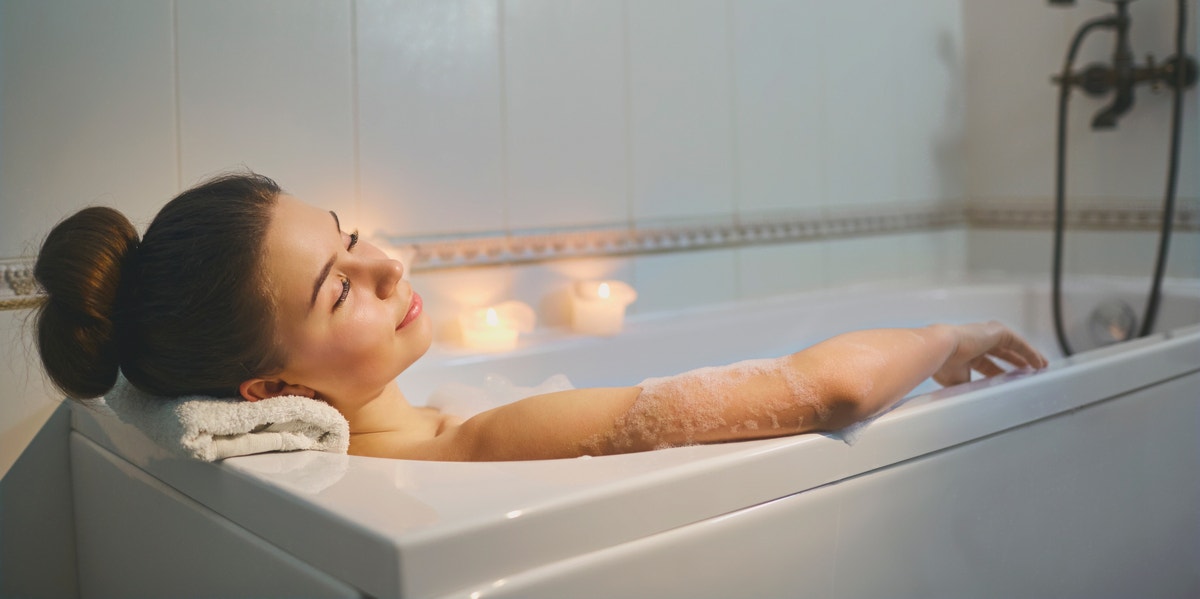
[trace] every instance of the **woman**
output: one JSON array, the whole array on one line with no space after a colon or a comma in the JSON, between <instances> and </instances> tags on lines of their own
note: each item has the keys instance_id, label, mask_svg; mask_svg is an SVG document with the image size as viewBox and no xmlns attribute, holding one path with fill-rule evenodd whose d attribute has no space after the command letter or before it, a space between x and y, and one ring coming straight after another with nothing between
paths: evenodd
<instances>
[{"instance_id":1,"label":"woman","mask_svg":"<svg viewBox=\"0 0 1200 599\"><path fill-rule=\"evenodd\" d=\"M729 441L838 429L881 412L929 376L946 386L968 381L972 368L989 377L1004 372L993 357L1019 368L1044 368L1046 359L1000 323L861 331L841 335L789 356L705 369L627 387L579 389L534 396L463 420L406 402L395 378L426 352L431 342L431 325L420 298L403 278L404 266L342 228L336 214L310 206L282 192L272 180L255 174L232 174L210 180L181 194L162 209L141 239L129 221L114 209L88 208L63 221L47 236L34 270L48 297L38 316L39 352L51 380L71 398L102 396L113 387L119 369L136 388L164 397L199 394L256 400L281 395L302 395L329 403L346 417L351 430L351 454L430 460L496 460L553 458L639 451L682 444Z\"/></svg>"}]
</instances>

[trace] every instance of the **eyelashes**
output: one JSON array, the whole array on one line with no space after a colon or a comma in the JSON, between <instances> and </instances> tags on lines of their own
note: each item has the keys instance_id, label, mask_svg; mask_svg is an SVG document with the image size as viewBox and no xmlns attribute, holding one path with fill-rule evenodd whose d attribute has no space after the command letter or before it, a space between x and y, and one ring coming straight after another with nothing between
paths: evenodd
<instances>
[{"instance_id":1,"label":"eyelashes","mask_svg":"<svg viewBox=\"0 0 1200 599\"><path fill-rule=\"evenodd\" d=\"M336 310L343 305L349 294L351 287L350 279L342 277L341 281L342 285L342 290L339 297L332 308ZM349 236L350 240L347 247L347 251L350 251L354 249L358 243L359 237L359 232L356 228Z\"/></svg>"},{"instance_id":2,"label":"eyelashes","mask_svg":"<svg viewBox=\"0 0 1200 599\"><path fill-rule=\"evenodd\" d=\"M347 298L351 288L350 280L346 278L341 278L342 290L340 295L334 306L334 310L337 310L344 303Z\"/></svg>"}]
</instances>

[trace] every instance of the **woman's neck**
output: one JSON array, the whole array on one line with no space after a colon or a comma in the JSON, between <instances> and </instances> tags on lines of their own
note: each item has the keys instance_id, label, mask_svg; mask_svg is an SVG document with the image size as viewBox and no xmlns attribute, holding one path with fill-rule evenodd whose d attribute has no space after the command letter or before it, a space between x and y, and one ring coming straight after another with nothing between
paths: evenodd
<instances>
[{"instance_id":1,"label":"woman's neck","mask_svg":"<svg viewBox=\"0 0 1200 599\"><path fill-rule=\"evenodd\" d=\"M402 432L413 425L418 410L408 403L394 380L382 389L379 395L354 409L342 412L348 421L351 434L390 432Z\"/></svg>"}]
</instances>

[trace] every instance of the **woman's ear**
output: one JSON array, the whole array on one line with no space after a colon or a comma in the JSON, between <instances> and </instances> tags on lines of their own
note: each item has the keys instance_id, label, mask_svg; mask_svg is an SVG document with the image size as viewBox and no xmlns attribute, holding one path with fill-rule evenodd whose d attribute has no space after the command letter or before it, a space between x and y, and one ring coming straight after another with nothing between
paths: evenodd
<instances>
[{"instance_id":1,"label":"woman's ear","mask_svg":"<svg viewBox=\"0 0 1200 599\"><path fill-rule=\"evenodd\" d=\"M240 394L245 400L253 402L268 398L289 395L293 395L316 398L316 391L305 386L291 384L279 379L268 379L256 378L243 381L239 387Z\"/></svg>"}]
</instances>

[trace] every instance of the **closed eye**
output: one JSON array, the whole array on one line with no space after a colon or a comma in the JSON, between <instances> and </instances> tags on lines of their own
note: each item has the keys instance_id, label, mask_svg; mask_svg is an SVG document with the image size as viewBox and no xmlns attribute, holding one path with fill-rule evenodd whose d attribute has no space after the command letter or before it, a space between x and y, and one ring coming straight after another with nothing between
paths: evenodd
<instances>
[{"instance_id":1,"label":"closed eye","mask_svg":"<svg viewBox=\"0 0 1200 599\"><path fill-rule=\"evenodd\" d=\"M335 311L343 305L349 294L351 287L351 281L347 278L341 278L342 290L336 302L334 303L333 308ZM354 249L358 243L359 237L359 232L357 229L348 235L350 239L347 246L348 252Z\"/></svg>"},{"instance_id":2,"label":"closed eye","mask_svg":"<svg viewBox=\"0 0 1200 599\"><path fill-rule=\"evenodd\" d=\"M349 294L351 288L351 284L348 278L341 278L342 290L338 299L334 304L333 309L336 310L343 305Z\"/></svg>"}]
</instances>

